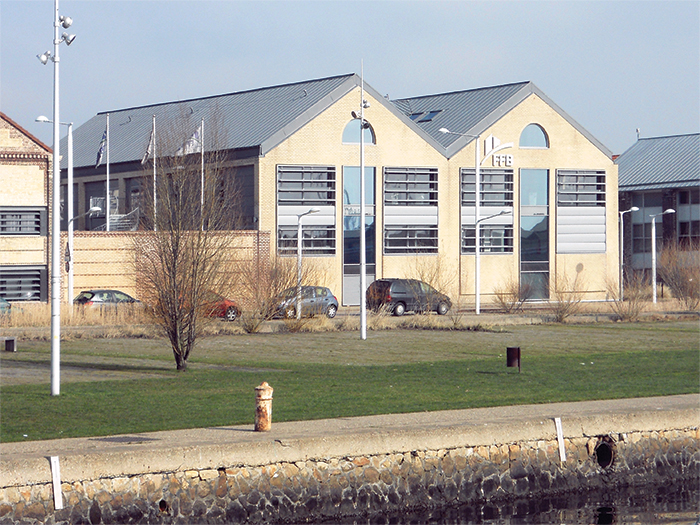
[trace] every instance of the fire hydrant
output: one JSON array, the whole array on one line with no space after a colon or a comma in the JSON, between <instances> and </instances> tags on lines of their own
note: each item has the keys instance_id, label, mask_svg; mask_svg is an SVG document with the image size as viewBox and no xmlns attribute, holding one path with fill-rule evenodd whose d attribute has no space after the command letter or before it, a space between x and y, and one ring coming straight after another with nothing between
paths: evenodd
<instances>
[{"instance_id":1,"label":"fire hydrant","mask_svg":"<svg viewBox=\"0 0 700 525\"><path fill-rule=\"evenodd\" d=\"M271 427L272 398L273 389L267 382L263 382L259 386L255 387L256 395L255 431L269 431Z\"/></svg>"}]
</instances>

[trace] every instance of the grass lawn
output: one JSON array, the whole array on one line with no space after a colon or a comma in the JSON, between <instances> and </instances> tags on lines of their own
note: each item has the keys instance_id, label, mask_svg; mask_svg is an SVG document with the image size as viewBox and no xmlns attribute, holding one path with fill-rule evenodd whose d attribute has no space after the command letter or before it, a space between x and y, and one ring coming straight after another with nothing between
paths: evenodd
<instances>
[{"instance_id":1,"label":"grass lawn","mask_svg":"<svg viewBox=\"0 0 700 525\"><path fill-rule=\"evenodd\" d=\"M201 338L186 372L177 372L167 341L159 339L82 339L62 342L62 381L60 397L50 397L50 346L48 342L23 342L17 353L0 355L0 440L4 442L113 434L254 423L254 387L265 380L274 387L273 421L281 421L520 404L679 394L700 392L700 325L695 321L569 325L511 325L489 331L399 330L369 331L367 341L360 341L358 332L332 332L236 335ZM506 367L505 352L507 346L522 347L522 372ZM35 375L34 382L13 382L11 371L21 367Z\"/></svg>"}]
</instances>

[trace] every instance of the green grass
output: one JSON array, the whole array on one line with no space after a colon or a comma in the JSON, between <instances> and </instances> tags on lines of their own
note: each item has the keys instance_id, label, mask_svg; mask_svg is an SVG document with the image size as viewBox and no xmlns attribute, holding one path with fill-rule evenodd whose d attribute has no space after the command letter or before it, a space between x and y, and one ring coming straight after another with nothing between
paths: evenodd
<instances>
[{"instance_id":1,"label":"green grass","mask_svg":"<svg viewBox=\"0 0 700 525\"><path fill-rule=\"evenodd\" d=\"M242 424L254 422L254 387L266 380L274 387L273 421L283 421L533 403L666 395L698 392L700 379L699 326L697 321L666 323L513 326L488 332L467 332L396 330L369 333L367 341L360 341L357 332L242 335L201 339L188 371L177 373L166 342L149 340L72 341L63 343L62 363L67 366L59 397L51 397L49 383L1 385L0 440L4 442ZM0 356L3 365L12 360L46 366L50 360L48 342L24 344L16 354ZM522 372L505 366L505 346L522 347ZM68 365L89 373L104 373L110 380L71 382Z\"/></svg>"}]
</instances>

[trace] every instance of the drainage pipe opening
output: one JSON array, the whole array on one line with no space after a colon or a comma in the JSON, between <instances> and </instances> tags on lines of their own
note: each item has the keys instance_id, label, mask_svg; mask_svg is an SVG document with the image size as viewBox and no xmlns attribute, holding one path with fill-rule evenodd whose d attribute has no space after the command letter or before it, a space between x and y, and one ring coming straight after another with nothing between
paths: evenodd
<instances>
[{"instance_id":1,"label":"drainage pipe opening","mask_svg":"<svg viewBox=\"0 0 700 525\"><path fill-rule=\"evenodd\" d=\"M604 436L595 447L595 457L598 464L601 468L607 468L613 464L615 452L614 447L614 443L609 436Z\"/></svg>"}]
</instances>

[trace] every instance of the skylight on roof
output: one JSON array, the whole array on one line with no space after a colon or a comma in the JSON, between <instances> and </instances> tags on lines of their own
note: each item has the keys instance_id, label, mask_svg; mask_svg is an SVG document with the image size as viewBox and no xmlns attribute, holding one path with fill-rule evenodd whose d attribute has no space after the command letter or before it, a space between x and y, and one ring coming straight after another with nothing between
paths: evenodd
<instances>
[{"instance_id":1,"label":"skylight on roof","mask_svg":"<svg viewBox=\"0 0 700 525\"><path fill-rule=\"evenodd\" d=\"M417 121L420 123L421 122L429 122L433 120L435 116L439 114L443 110L432 110L434 111L430 111Z\"/></svg>"}]
</instances>

